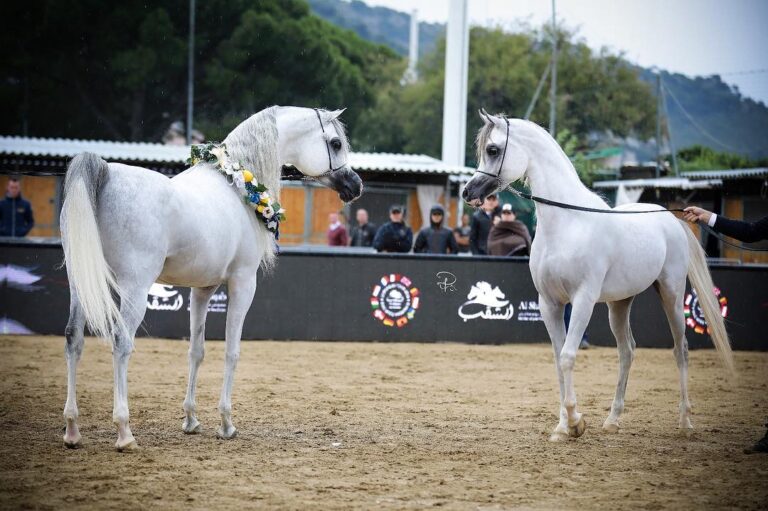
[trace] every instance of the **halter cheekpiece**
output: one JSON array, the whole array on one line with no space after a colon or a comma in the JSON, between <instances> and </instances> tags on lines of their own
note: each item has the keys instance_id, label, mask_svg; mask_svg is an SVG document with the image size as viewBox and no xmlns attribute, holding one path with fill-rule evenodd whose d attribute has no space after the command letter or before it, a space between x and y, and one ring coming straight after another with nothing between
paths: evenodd
<instances>
[{"instance_id":1,"label":"halter cheekpiece","mask_svg":"<svg viewBox=\"0 0 768 511\"><path fill-rule=\"evenodd\" d=\"M332 159L330 147L329 142L325 136L325 132L322 120L318 109L314 108L316 115L323 133L329 161L329 170L324 174L328 174L340 170L348 164L346 162L339 166L334 168L332 164Z\"/></svg>"},{"instance_id":2,"label":"halter cheekpiece","mask_svg":"<svg viewBox=\"0 0 768 511\"><path fill-rule=\"evenodd\" d=\"M477 169L476 172L495 178L500 181L501 180L500 175L502 171L508 145L510 124L508 119L504 116L503 118L506 124L506 135L504 147L501 160L497 170L496 174L493 174ZM490 116L485 112L484 115L490 124L494 124L494 123Z\"/></svg>"}]
</instances>

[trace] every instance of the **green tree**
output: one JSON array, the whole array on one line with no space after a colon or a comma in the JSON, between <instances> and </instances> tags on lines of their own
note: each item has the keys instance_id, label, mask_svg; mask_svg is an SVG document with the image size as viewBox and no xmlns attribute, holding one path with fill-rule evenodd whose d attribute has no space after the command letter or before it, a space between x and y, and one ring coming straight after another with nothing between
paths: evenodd
<instances>
[{"instance_id":1,"label":"green tree","mask_svg":"<svg viewBox=\"0 0 768 511\"><path fill-rule=\"evenodd\" d=\"M10 0L0 4L0 15L11 21L0 36L3 49L0 86L0 131L9 134L140 140L158 140L173 120L185 118L187 69L188 0L102 2L95 0ZM353 124L359 112L374 104L375 92L391 63L401 60L392 50L363 40L312 15L303 0L213 0L197 3L195 49L195 124L214 140L223 137L234 125L252 113L272 104L293 104L305 106L350 107L345 119Z\"/></svg>"},{"instance_id":2,"label":"green tree","mask_svg":"<svg viewBox=\"0 0 768 511\"><path fill-rule=\"evenodd\" d=\"M604 50L596 54L569 32L562 30L559 34L558 83L558 129L568 129L583 146L589 132L609 130L620 136L632 134L647 138L654 132L655 104L649 85L639 80L636 70L619 56L613 55ZM492 112L502 112L515 117L523 116L537 83L551 57L547 33L528 29L518 33L508 33L499 28L472 27L470 34L468 94L467 164L474 165L473 140L480 121L475 113L481 106ZM440 154L444 73L445 43L442 39L434 52L421 61L419 82L405 86L394 84L380 90L376 107L362 115L360 131L355 133L363 147L373 150L421 152L436 156ZM531 120L546 125L549 117L549 99L543 94L532 113Z\"/></svg>"}]
</instances>

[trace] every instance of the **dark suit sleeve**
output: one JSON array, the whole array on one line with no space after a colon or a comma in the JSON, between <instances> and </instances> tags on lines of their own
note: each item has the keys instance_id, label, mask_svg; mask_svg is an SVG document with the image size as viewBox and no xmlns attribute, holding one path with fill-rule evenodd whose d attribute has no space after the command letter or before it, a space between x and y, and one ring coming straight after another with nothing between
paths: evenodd
<instances>
[{"instance_id":1,"label":"dark suit sleeve","mask_svg":"<svg viewBox=\"0 0 768 511\"><path fill-rule=\"evenodd\" d=\"M749 243L768 239L768 215L757 222L750 223L731 219L718 215L715 222L714 230L721 233L738 240Z\"/></svg>"},{"instance_id":2,"label":"dark suit sleeve","mask_svg":"<svg viewBox=\"0 0 768 511\"><path fill-rule=\"evenodd\" d=\"M479 223L474 215L471 217L470 232L469 239L471 252L474 254L478 254L483 253L478 245L478 241L479 237L478 233L479 227Z\"/></svg>"}]
</instances>

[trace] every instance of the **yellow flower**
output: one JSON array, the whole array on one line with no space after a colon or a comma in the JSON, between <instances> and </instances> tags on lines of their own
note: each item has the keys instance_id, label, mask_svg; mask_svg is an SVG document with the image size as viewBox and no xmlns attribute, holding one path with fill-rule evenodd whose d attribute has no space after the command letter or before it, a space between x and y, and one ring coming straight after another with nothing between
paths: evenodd
<instances>
[{"instance_id":1,"label":"yellow flower","mask_svg":"<svg viewBox=\"0 0 768 511\"><path fill-rule=\"evenodd\" d=\"M262 213L264 210L265 206L263 205L258 205L257 208L256 208L259 213Z\"/></svg>"},{"instance_id":2,"label":"yellow flower","mask_svg":"<svg viewBox=\"0 0 768 511\"><path fill-rule=\"evenodd\" d=\"M243 172L244 181L247 182L251 182L253 179L253 175L249 170L245 170L245 169L241 172Z\"/></svg>"}]
</instances>

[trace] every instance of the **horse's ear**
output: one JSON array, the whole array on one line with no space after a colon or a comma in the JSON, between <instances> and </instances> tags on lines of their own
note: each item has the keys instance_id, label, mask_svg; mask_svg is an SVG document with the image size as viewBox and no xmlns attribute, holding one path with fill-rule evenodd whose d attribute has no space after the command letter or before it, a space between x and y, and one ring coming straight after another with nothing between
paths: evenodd
<instances>
[{"instance_id":1,"label":"horse's ear","mask_svg":"<svg viewBox=\"0 0 768 511\"><path fill-rule=\"evenodd\" d=\"M331 113L330 119L332 120L337 118L348 108L344 107L346 108L339 109L332 112Z\"/></svg>"},{"instance_id":2,"label":"horse's ear","mask_svg":"<svg viewBox=\"0 0 768 511\"><path fill-rule=\"evenodd\" d=\"M487 122L487 113L484 108L481 108L478 110L478 114L484 122L484 123Z\"/></svg>"}]
</instances>

